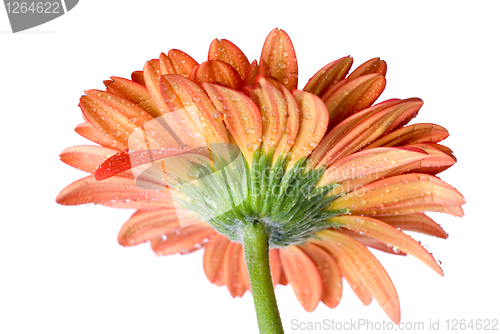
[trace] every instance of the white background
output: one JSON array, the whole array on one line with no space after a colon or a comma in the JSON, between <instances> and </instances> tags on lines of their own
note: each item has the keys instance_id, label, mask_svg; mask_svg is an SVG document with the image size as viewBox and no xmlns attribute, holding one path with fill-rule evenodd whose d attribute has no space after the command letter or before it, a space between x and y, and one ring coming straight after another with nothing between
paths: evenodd
<instances>
[{"instance_id":1,"label":"white background","mask_svg":"<svg viewBox=\"0 0 500 334\"><path fill-rule=\"evenodd\" d=\"M1 157L0 304L0 333L258 333L251 295L233 301L226 288L218 288L207 281L202 268L202 252L184 256L156 257L146 244L131 248L119 247L116 237L121 225L133 212L96 206L64 207L55 204L55 197L64 186L85 175L59 161L58 155L65 147L90 143L72 131L82 120L77 101L85 89L105 87L101 82L111 76L128 77L132 71L141 69L145 61L173 48L184 50L200 62L205 60L210 42L215 38L226 38L238 45L251 60L258 58L265 38L274 27L282 28L292 37L298 57L301 88L322 65L346 55L354 56L356 66L377 55L388 62L387 87L381 99L419 97L426 103L416 121L437 123L446 127L452 135L443 144L452 147L459 163L440 176L457 188L466 196L465 218L455 218L439 214L432 215L450 234L448 241L414 234L442 263L446 276L440 277L415 259L376 254L392 278L400 296L403 322L424 322L427 330L430 320L440 320L440 330L446 329L446 319L499 319L498 306L500 277L498 267L500 222L497 212L499 205L498 186L499 62L498 37L500 31L498 1L462 2L458 1L414 2L301 1L295 2L249 1L239 4L234 1L107 1L83 0L69 13L53 21L19 34L11 34L5 10L0 7L0 83ZM308 321L367 319L373 322L389 321L375 301L368 307L363 307L346 284L342 301L333 311L321 304L315 312L308 314L301 308L290 287L279 286L276 291L285 331L292 334L291 320Z\"/></svg>"}]
</instances>

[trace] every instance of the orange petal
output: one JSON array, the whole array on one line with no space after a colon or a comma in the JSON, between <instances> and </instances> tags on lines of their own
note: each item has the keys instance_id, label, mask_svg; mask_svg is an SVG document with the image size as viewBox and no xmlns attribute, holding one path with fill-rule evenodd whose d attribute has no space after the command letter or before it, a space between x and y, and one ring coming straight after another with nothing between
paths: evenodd
<instances>
[{"instance_id":1,"label":"orange petal","mask_svg":"<svg viewBox=\"0 0 500 334\"><path fill-rule=\"evenodd\" d=\"M73 167L94 174L101 163L102 163L108 158L118 153L118 151L110 148L99 146L82 145L78 146L70 147L63 150L60 155L61 161ZM133 178L133 175L130 171L121 176Z\"/></svg>"},{"instance_id":2,"label":"orange petal","mask_svg":"<svg viewBox=\"0 0 500 334\"><path fill-rule=\"evenodd\" d=\"M255 59L249 66L244 79L244 86L253 86L256 84L256 80L259 75L266 77L270 77L271 73L270 75L269 68L263 63L261 64L266 66L259 66L259 65Z\"/></svg>"},{"instance_id":3,"label":"orange petal","mask_svg":"<svg viewBox=\"0 0 500 334\"><path fill-rule=\"evenodd\" d=\"M143 86L145 86L145 82L144 78L143 71L134 71L131 75L131 80Z\"/></svg>"},{"instance_id":4,"label":"orange petal","mask_svg":"<svg viewBox=\"0 0 500 334\"><path fill-rule=\"evenodd\" d=\"M245 157L249 165L252 163L254 151L259 148L262 140L262 122L259 109L251 99L243 93L224 87L215 84L203 83L203 86L216 108L223 113L226 126Z\"/></svg>"},{"instance_id":5,"label":"orange petal","mask_svg":"<svg viewBox=\"0 0 500 334\"><path fill-rule=\"evenodd\" d=\"M448 234L444 231L442 227L429 217L422 213L418 213L414 214L410 214L404 215L403 214L392 216L386 216L378 217L376 218L396 228L407 231L411 231L421 233L432 236L445 239L448 237Z\"/></svg>"},{"instance_id":6,"label":"orange petal","mask_svg":"<svg viewBox=\"0 0 500 334\"><path fill-rule=\"evenodd\" d=\"M161 114L165 113L169 110L164 100L161 95L160 90L159 82L162 75L160 69L160 63L158 59L152 59L144 65L143 73L146 86L158 109Z\"/></svg>"},{"instance_id":7,"label":"orange petal","mask_svg":"<svg viewBox=\"0 0 500 334\"><path fill-rule=\"evenodd\" d=\"M453 151L449 148L443 145L442 145L435 143L424 143L426 144L434 147L445 153L450 156L453 160L457 161L456 157L453 155Z\"/></svg>"},{"instance_id":8,"label":"orange petal","mask_svg":"<svg viewBox=\"0 0 500 334\"><path fill-rule=\"evenodd\" d=\"M205 247L203 262L203 267L207 278L211 283L215 283L219 272L222 273L222 265L227 246L229 245L230 241L228 238L220 234L215 234L213 238L209 241Z\"/></svg>"},{"instance_id":9,"label":"orange petal","mask_svg":"<svg viewBox=\"0 0 500 334\"><path fill-rule=\"evenodd\" d=\"M243 81L237 71L230 65L222 61L216 60L210 60L205 62L204 62L199 66L195 68L191 74L190 79L200 84L204 82L213 83L217 83L230 88L238 90L241 90L243 86Z\"/></svg>"},{"instance_id":10,"label":"orange petal","mask_svg":"<svg viewBox=\"0 0 500 334\"><path fill-rule=\"evenodd\" d=\"M264 62L268 65L272 76L277 79L290 90L296 89L298 81L298 66L295 51L292 43L285 31L275 28L268 35L264 44L261 55L261 63Z\"/></svg>"},{"instance_id":11,"label":"orange petal","mask_svg":"<svg viewBox=\"0 0 500 334\"><path fill-rule=\"evenodd\" d=\"M332 183L338 183L337 187L333 189L330 195L337 195L343 193L347 193L355 189L380 179L390 176L401 174L409 171L413 168L414 164L420 162L428 156L424 151L401 148L376 148L374 149L364 150L350 155L336 162L327 169L320 180L317 186L323 186Z\"/></svg>"},{"instance_id":12,"label":"orange petal","mask_svg":"<svg viewBox=\"0 0 500 334\"><path fill-rule=\"evenodd\" d=\"M240 262L239 256L242 251L242 247L240 243L236 242L232 242L226 247L225 255L223 261L223 266L224 280L227 287L232 297L241 297L246 290L245 284L242 284L244 276L243 277L240 269L239 260Z\"/></svg>"},{"instance_id":13,"label":"orange petal","mask_svg":"<svg viewBox=\"0 0 500 334\"><path fill-rule=\"evenodd\" d=\"M286 101L287 106L286 107L287 113L286 122L283 127L283 132L279 140L276 145L275 152L274 152L272 164L274 164L281 155L285 156L290 150L292 146L295 142L299 129L300 123L300 110L296 100L292 93L283 85L279 84L278 88L283 95Z\"/></svg>"},{"instance_id":14,"label":"orange petal","mask_svg":"<svg viewBox=\"0 0 500 334\"><path fill-rule=\"evenodd\" d=\"M135 104L111 93L94 90L86 91L87 96L82 96L80 100L80 107L85 117L91 125L104 135L111 138L123 146L128 147L128 143L129 135L144 124L153 120L151 116Z\"/></svg>"},{"instance_id":15,"label":"orange petal","mask_svg":"<svg viewBox=\"0 0 500 334\"><path fill-rule=\"evenodd\" d=\"M396 214L401 213L414 213L426 211L442 211L437 209L449 206L459 206L465 203L463 196L454 188L437 178L426 174L404 174L383 179L370 184L356 191L350 193L335 200L329 205L329 209L336 210L343 208L348 208L351 213L359 215L368 215L372 216Z\"/></svg>"},{"instance_id":16,"label":"orange petal","mask_svg":"<svg viewBox=\"0 0 500 334\"><path fill-rule=\"evenodd\" d=\"M168 208L166 209L138 211L132 215L130 219L122 226L118 236L118 242L124 246L130 246L142 243L148 240L155 239L163 235L168 234L180 229L179 217L183 218L183 222L189 220L190 224L202 223L204 221L187 210Z\"/></svg>"},{"instance_id":17,"label":"orange petal","mask_svg":"<svg viewBox=\"0 0 500 334\"><path fill-rule=\"evenodd\" d=\"M398 249L393 249L393 247L376 239L370 237L363 234L361 234L349 230L342 227L341 232L344 234L354 239L364 245L368 247L382 251L390 254L402 256L406 256L406 254Z\"/></svg>"},{"instance_id":18,"label":"orange petal","mask_svg":"<svg viewBox=\"0 0 500 334\"><path fill-rule=\"evenodd\" d=\"M453 155L448 154L444 152L440 149L426 143L422 143L418 144L412 144L405 147L411 147L423 150L428 154L426 158L424 158L422 162L415 162L411 167L411 171L417 172L435 175L445 170L455 164L456 160Z\"/></svg>"},{"instance_id":19,"label":"orange petal","mask_svg":"<svg viewBox=\"0 0 500 334\"><path fill-rule=\"evenodd\" d=\"M262 122L262 140L265 152L269 152L280 141L287 118L287 110L288 104L284 96L279 89L274 86L268 79L261 76L257 78L257 83L256 87L246 89L247 94L251 97L260 110Z\"/></svg>"},{"instance_id":20,"label":"orange petal","mask_svg":"<svg viewBox=\"0 0 500 334\"><path fill-rule=\"evenodd\" d=\"M421 123L407 126L392 132L380 138L369 145L364 149L384 146L388 147L395 146L402 146L411 144L427 142L436 143L441 141L448 137L449 133L446 129L438 125L429 123Z\"/></svg>"},{"instance_id":21,"label":"orange petal","mask_svg":"<svg viewBox=\"0 0 500 334\"><path fill-rule=\"evenodd\" d=\"M441 268L429 252L413 239L409 236L392 226L374 218L349 215L334 217L332 221L339 223L345 228L360 233L378 240L391 246L399 249L406 253L414 256L440 275L443 276L443 272Z\"/></svg>"},{"instance_id":22,"label":"orange petal","mask_svg":"<svg viewBox=\"0 0 500 334\"><path fill-rule=\"evenodd\" d=\"M151 239L151 247L157 256L164 256L178 253L182 254L186 254L200 249L216 234L215 230L206 224L201 223L189 226L188 226L175 231L171 231L166 235L166 239L160 238Z\"/></svg>"},{"instance_id":23,"label":"orange petal","mask_svg":"<svg viewBox=\"0 0 500 334\"><path fill-rule=\"evenodd\" d=\"M247 58L243 52L235 45L231 42L225 39L220 40L214 39L211 44L209 49L208 58L210 60L219 60L224 62L232 66L239 74L242 80L244 79L247 71L250 64Z\"/></svg>"},{"instance_id":24,"label":"orange petal","mask_svg":"<svg viewBox=\"0 0 500 334\"><path fill-rule=\"evenodd\" d=\"M297 102L300 111L299 118L299 128L295 139L290 151L292 155L288 165L291 166L303 157L307 157L311 152L320 142L326 132L328 125L328 112L324 104L319 97L311 93L295 90L293 94Z\"/></svg>"},{"instance_id":25,"label":"orange petal","mask_svg":"<svg viewBox=\"0 0 500 334\"><path fill-rule=\"evenodd\" d=\"M384 77L378 74L368 74L346 83L341 87L336 89L336 91L331 95L327 91L322 98L329 112L330 124L334 126L353 114L366 108L372 105L384 90L386 83L386 81Z\"/></svg>"},{"instance_id":26,"label":"orange petal","mask_svg":"<svg viewBox=\"0 0 500 334\"><path fill-rule=\"evenodd\" d=\"M138 187L133 179L117 176L101 181L96 181L93 175L76 181L69 185L60 192L56 199L56 202L63 205L77 205L90 203L99 204L112 207L124 208L151 209L163 207L172 208L173 202L169 193L162 191L146 190ZM151 184L149 189L158 189L158 186Z\"/></svg>"},{"instance_id":27,"label":"orange petal","mask_svg":"<svg viewBox=\"0 0 500 334\"><path fill-rule=\"evenodd\" d=\"M351 81L355 79L364 75L376 73L381 75L385 77L387 70L387 66L386 62L377 58L373 58L364 63L355 69L347 78L348 81Z\"/></svg>"},{"instance_id":28,"label":"orange petal","mask_svg":"<svg viewBox=\"0 0 500 334\"><path fill-rule=\"evenodd\" d=\"M100 132L89 123L83 123L75 126L75 132L76 132L83 137L98 144L102 146L109 147L118 150L123 150L127 148L126 146L118 142L111 137L113 136L106 136Z\"/></svg>"},{"instance_id":29,"label":"orange petal","mask_svg":"<svg viewBox=\"0 0 500 334\"><path fill-rule=\"evenodd\" d=\"M398 99L390 99L358 113L343 121L332 129L328 133L313 152L310 157L312 164L317 164L327 153L334 146L363 122L370 118L372 116L381 111L398 103L402 101Z\"/></svg>"},{"instance_id":30,"label":"orange petal","mask_svg":"<svg viewBox=\"0 0 500 334\"><path fill-rule=\"evenodd\" d=\"M368 251L366 247L353 239L339 232L330 230L326 230L318 233L318 237L325 241L320 243L320 246L327 249L335 258L343 274L355 292L357 286L364 286L375 299L393 322L400 323L400 307L398 295L392 282L384 268L376 258Z\"/></svg>"},{"instance_id":31,"label":"orange petal","mask_svg":"<svg viewBox=\"0 0 500 334\"><path fill-rule=\"evenodd\" d=\"M167 158L177 156L182 157L186 150L181 148L169 147L164 148L154 149L148 150L119 152L102 162L98 169L96 171L95 176L96 180L103 180L118 174L129 170L133 167L140 166ZM164 185L164 182L160 183Z\"/></svg>"},{"instance_id":32,"label":"orange petal","mask_svg":"<svg viewBox=\"0 0 500 334\"><path fill-rule=\"evenodd\" d=\"M335 308L340 302L342 294L342 277L338 266L334 258L327 252L321 248L311 243L307 243L302 247L299 248L305 252L308 257L313 261L317 268L321 277L323 294L321 299L325 305L326 305L330 308Z\"/></svg>"},{"instance_id":33,"label":"orange petal","mask_svg":"<svg viewBox=\"0 0 500 334\"><path fill-rule=\"evenodd\" d=\"M271 249L269 253L270 261L270 265L273 283L274 287L276 287L280 282L281 278L284 273L282 270L281 262L279 253L279 249Z\"/></svg>"},{"instance_id":34,"label":"orange petal","mask_svg":"<svg viewBox=\"0 0 500 334\"><path fill-rule=\"evenodd\" d=\"M338 125L329 132L311 156L311 164L317 164L317 167L328 167L337 161L359 150L396 126L402 121L415 114L421 107L423 103L420 99L414 98L400 101L389 100L382 104L373 107L350 117Z\"/></svg>"},{"instance_id":35,"label":"orange petal","mask_svg":"<svg viewBox=\"0 0 500 334\"><path fill-rule=\"evenodd\" d=\"M351 67L353 62L353 57L347 56L334 61L328 64L321 69L310 79L306 85L303 90L310 92L321 97L324 93L337 83L345 78L348 72Z\"/></svg>"},{"instance_id":36,"label":"orange petal","mask_svg":"<svg viewBox=\"0 0 500 334\"><path fill-rule=\"evenodd\" d=\"M159 57L159 65L160 73L161 75L170 74L177 74L176 69L175 71L174 66L172 63L170 59L166 54L162 52Z\"/></svg>"},{"instance_id":37,"label":"orange petal","mask_svg":"<svg viewBox=\"0 0 500 334\"><path fill-rule=\"evenodd\" d=\"M118 77L111 77L112 81L106 83L107 88L114 94L123 97L136 104L148 113L154 118L155 118L161 115L148 90L144 86L133 81Z\"/></svg>"},{"instance_id":38,"label":"orange petal","mask_svg":"<svg viewBox=\"0 0 500 334\"><path fill-rule=\"evenodd\" d=\"M315 264L298 246L292 245L280 250L281 262L284 270L297 298L303 307L308 312L312 312L317 306L323 294L322 287L322 281L321 276Z\"/></svg>"},{"instance_id":39,"label":"orange petal","mask_svg":"<svg viewBox=\"0 0 500 334\"><path fill-rule=\"evenodd\" d=\"M227 134L227 131L222 121L222 116L212 103L204 90L192 81L183 77L176 75L165 75L164 77L169 84L171 88L179 98L184 108L186 109L196 125L197 129L203 134L207 143L228 143L229 141Z\"/></svg>"},{"instance_id":40,"label":"orange petal","mask_svg":"<svg viewBox=\"0 0 500 334\"><path fill-rule=\"evenodd\" d=\"M192 71L198 64L194 59L184 52L176 49L173 49L168 51L168 56L162 53L159 58L158 69L159 67L161 75L168 74L177 74L185 77L189 77Z\"/></svg>"}]
</instances>

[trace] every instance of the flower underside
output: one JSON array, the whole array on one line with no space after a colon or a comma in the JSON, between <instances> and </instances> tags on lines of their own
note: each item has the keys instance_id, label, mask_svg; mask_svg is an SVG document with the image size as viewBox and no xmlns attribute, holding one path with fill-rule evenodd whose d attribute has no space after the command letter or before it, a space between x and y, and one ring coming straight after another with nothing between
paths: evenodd
<instances>
[{"instance_id":1,"label":"flower underside","mask_svg":"<svg viewBox=\"0 0 500 334\"><path fill-rule=\"evenodd\" d=\"M457 190L436 176L456 163L452 150L439 143L448 137L446 128L430 123L409 124L424 104L419 98L391 99L374 104L385 88L387 64L378 58L370 59L349 73L354 60L349 56L340 58L319 69L302 90L298 89L298 69L296 53L289 36L282 30L274 29L267 37L259 60L251 62L237 46L226 40L214 40L210 46L207 60L199 63L182 51L173 49L145 63L143 70L132 73L131 80L117 77L104 81L107 90L88 90L79 102L85 120L74 131L101 146L85 145L67 148L61 154L61 161L91 174L62 189L56 201L64 206L92 203L113 207L138 209L119 231L118 240L121 245L132 246L148 242L157 255L184 254L205 248L203 266L208 280L218 286L225 285L234 298L250 290L249 276L258 277L266 265L271 267L272 283L266 287L268 295L277 284L290 285L306 311L313 311L321 301L332 309L340 302L344 278L365 306L375 299L394 322L400 322L399 297L386 271L369 249L376 249L395 255L412 255L442 276L441 266L424 247L404 232L411 231L447 239L447 233L425 213L440 212L461 217L465 200ZM242 248L249 255L252 243L261 259L249 263L265 265L250 270ZM256 302L260 297L255 284L251 287Z\"/></svg>"},{"instance_id":2,"label":"flower underside","mask_svg":"<svg viewBox=\"0 0 500 334\"><path fill-rule=\"evenodd\" d=\"M325 210L326 206L340 195L329 196L330 191L334 188L335 184L318 187L316 185L324 173L324 168L306 170L306 160L302 158L286 171L286 167L289 160L289 155L281 155L272 166L273 149L267 154L263 149L255 151L250 169L247 162L236 149L229 149L232 161L227 161L223 155L213 156L214 163L212 166L204 162L192 163L190 175L194 175L197 182L180 183L179 189L190 199L181 201L183 207L202 216L213 227L220 233L226 235L230 240L241 242L241 229L243 224L262 224L266 227L271 247L285 247L289 245L302 243L309 239L317 232L330 227L336 227L340 225L328 220L338 215L347 213L348 209L334 210Z\"/></svg>"}]
</instances>

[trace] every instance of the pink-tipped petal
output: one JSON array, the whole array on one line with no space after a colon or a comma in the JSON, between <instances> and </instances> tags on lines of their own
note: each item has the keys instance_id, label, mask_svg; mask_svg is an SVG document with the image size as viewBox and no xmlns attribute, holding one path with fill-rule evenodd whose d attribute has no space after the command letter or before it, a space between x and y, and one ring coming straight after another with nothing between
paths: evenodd
<instances>
[{"instance_id":1,"label":"pink-tipped petal","mask_svg":"<svg viewBox=\"0 0 500 334\"><path fill-rule=\"evenodd\" d=\"M238 73L243 80L250 64L246 56L236 45L229 41L225 39L220 40L214 39L211 44L209 50L208 56L208 60L219 60L224 62L232 66Z\"/></svg>"},{"instance_id":2,"label":"pink-tipped petal","mask_svg":"<svg viewBox=\"0 0 500 334\"><path fill-rule=\"evenodd\" d=\"M257 85L253 88L245 89L248 94L259 108L261 114L262 124L262 142L265 152L268 152L276 147L275 146L281 138L283 132L283 128L286 124L287 118L287 110L288 104L284 96L279 89L275 87L271 81L261 76L257 78Z\"/></svg>"},{"instance_id":3,"label":"pink-tipped petal","mask_svg":"<svg viewBox=\"0 0 500 334\"><path fill-rule=\"evenodd\" d=\"M106 83L107 88L114 94L123 97L136 104L148 113L154 118L155 118L161 115L148 90L142 85L130 80L118 77L111 77L112 81Z\"/></svg>"},{"instance_id":4,"label":"pink-tipped petal","mask_svg":"<svg viewBox=\"0 0 500 334\"><path fill-rule=\"evenodd\" d=\"M376 73L374 74L379 74L385 77L387 70L387 66L386 62L377 58L373 58L364 63L356 68L347 78L348 81L351 81L355 79L364 75L371 74Z\"/></svg>"},{"instance_id":5,"label":"pink-tipped petal","mask_svg":"<svg viewBox=\"0 0 500 334\"><path fill-rule=\"evenodd\" d=\"M412 166L412 171L422 173L430 174L435 175L447 169L456 163L456 158L450 153L446 153L442 150L431 145L426 143L421 143L419 144L412 144L404 147L409 147L421 149L427 153L427 157L423 159L421 163L415 162Z\"/></svg>"},{"instance_id":6,"label":"pink-tipped petal","mask_svg":"<svg viewBox=\"0 0 500 334\"><path fill-rule=\"evenodd\" d=\"M185 108L195 124L198 131L202 132L205 139L208 144L215 143L229 143L227 131L222 120L222 116L213 104L203 89L191 80L178 75L165 75L164 78L169 83L171 88L179 98L182 105Z\"/></svg>"},{"instance_id":7,"label":"pink-tipped petal","mask_svg":"<svg viewBox=\"0 0 500 334\"><path fill-rule=\"evenodd\" d=\"M122 147L128 147L129 143L129 135L145 124L153 120L152 116L147 113L135 104L111 93L94 90L88 90L86 96L82 96L80 100L80 107L87 121L102 134L121 144Z\"/></svg>"},{"instance_id":8,"label":"pink-tipped petal","mask_svg":"<svg viewBox=\"0 0 500 334\"><path fill-rule=\"evenodd\" d=\"M168 55L162 53L159 58L159 62L158 66L162 75L167 74L177 74L187 78L189 77L192 71L198 64L194 59L184 52L176 49L171 49L173 50L169 50Z\"/></svg>"},{"instance_id":9,"label":"pink-tipped petal","mask_svg":"<svg viewBox=\"0 0 500 334\"><path fill-rule=\"evenodd\" d=\"M246 95L242 93L216 84L204 83L203 86L209 97L217 109L223 113L226 126L237 144L240 148L248 163L252 163L254 151L259 148L262 140L262 122L260 112L258 108L252 100Z\"/></svg>"},{"instance_id":10,"label":"pink-tipped petal","mask_svg":"<svg viewBox=\"0 0 500 334\"><path fill-rule=\"evenodd\" d=\"M289 161L289 166L291 166L300 159L308 156L315 147L319 144L327 130L328 124L328 112L324 104L319 97L311 93L295 90L293 94L297 102L300 111L299 118L299 128L296 136L290 151L292 154Z\"/></svg>"},{"instance_id":11,"label":"pink-tipped petal","mask_svg":"<svg viewBox=\"0 0 500 334\"><path fill-rule=\"evenodd\" d=\"M164 98L162 97L160 87L160 79L162 75L160 68L160 63L158 59L153 59L145 63L143 71L145 83L148 90L150 94L160 113L161 114L166 114L169 110Z\"/></svg>"},{"instance_id":12,"label":"pink-tipped petal","mask_svg":"<svg viewBox=\"0 0 500 334\"><path fill-rule=\"evenodd\" d=\"M449 135L448 131L444 128L438 125L429 123L423 123L419 124L409 125L392 132L382 137L365 147L365 149L369 148L385 146L386 147L401 146L418 143L436 143L446 139Z\"/></svg>"},{"instance_id":13,"label":"pink-tipped petal","mask_svg":"<svg viewBox=\"0 0 500 334\"><path fill-rule=\"evenodd\" d=\"M190 79L200 84L205 82L210 83L216 83L237 90L241 90L243 86L243 81L240 76L238 72L230 65L222 61L218 60L210 60L205 62L204 62L199 66L194 69L191 74Z\"/></svg>"},{"instance_id":14,"label":"pink-tipped petal","mask_svg":"<svg viewBox=\"0 0 500 334\"><path fill-rule=\"evenodd\" d=\"M327 91L322 98L329 112L330 124L334 126L355 113L371 106L384 90L386 83L386 81L384 77L378 74L368 74L346 83L340 88L334 86L336 90L331 94Z\"/></svg>"},{"instance_id":15,"label":"pink-tipped petal","mask_svg":"<svg viewBox=\"0 0 500 334\"><path fill-rule=\"evenodd\" d=\"M299 129L300 123L300 110L296 100L292 93L284 86L279 83L278 88L283 95L286 101L286 105L287 113L286 122L282 128L283 132L279 140L276 145L272 163L274 164L280 156L284 156L290 151L292 147L295 142Z\"/></svg>"},{"instance_id":16,"label":"pink-tipped petal","mask_svg":"<svg viewBox=\"0 0 500 334\"><path fill-rule=\"evenodd\" d=\"M310 92L321 97L321 96L333 86L345 78L348 72L351 67L353 62L353 57L347 56L334 61L328 64L321 69L310 79L306 85L303 90Z\"/></svg>"},{"instance_id":17,"label":"pink-tipped petal","mask_svg":"<svg viewBox=\"0 0 500 334\"><path fill-rule=\"evenodd\" d=\"M145 86L145 82L144 78L143 71L134 71L131 75L131 80L143 86Z\"/></svg>"},{"instance_id":18,"label":"pink-tipped petal","mask_svg":"<svg viewBox=\"0 0 500 334\"><path fill-rule=\"evenodd\" d=\"M292 43L289 37L285 31L275 28L268 35L264 44L261 55L261 63L263 62L269 66L271 76L277 79L290 90L296 89L298 81L298 68L296 54Z\"/></svg>"},{"instance_id":19,"label":"pink-tipped petal","mask_svg":"<svg viewBox=\"0 0 500 334\"><path fill-rule=\"evenodd\" d=\"M420 99L413 98L405 100L390 100L385 103L378 105L352 116L331 130L311 156L311 162L313 165L317 163L316 167L328 167L337 161L361 149L398 125L402 121L415 114L421 107L423 103Z\"/></svg>"}]
</instances>

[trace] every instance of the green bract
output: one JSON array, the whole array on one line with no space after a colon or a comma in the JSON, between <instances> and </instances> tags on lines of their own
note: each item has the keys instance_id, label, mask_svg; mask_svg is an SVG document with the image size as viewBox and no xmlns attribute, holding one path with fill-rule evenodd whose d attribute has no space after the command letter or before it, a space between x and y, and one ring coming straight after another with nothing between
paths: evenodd
<instances>
[{"instance_id":1,"label":"green bract","mask_svg":"<svg viewBox=\"0 0 500 334\"><path fill-rule=\"evenodd\" d=\"M190 175L194 175L197 180L188 182L181 181L178 189L190 199L180 201L181 206L200 215L220 233L225 235L233 241L242 241L241 232L243 224L263 224L268 232L270 247L283 247L304 242L317 232L329 227L339 227L328 219L341 214L346 214L348 210L323 210L327 205L338 197L326 195L334 188L335 184L319 187L315 187L324 172L324 168L306 170L306 159L303 158L287 169L289 156L282 156L272 165L273 151L266 153L262 149L255 152L250 167L236 145L223 144L224 150L212 150L212 166L205 162L191 163Z\"/></svg>"}]
</instances>

